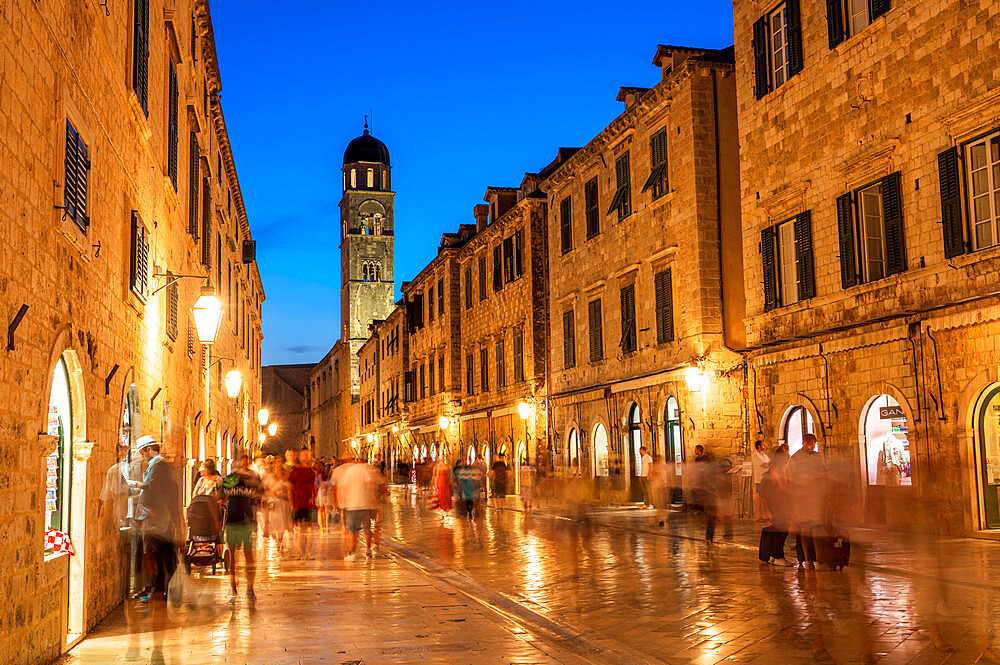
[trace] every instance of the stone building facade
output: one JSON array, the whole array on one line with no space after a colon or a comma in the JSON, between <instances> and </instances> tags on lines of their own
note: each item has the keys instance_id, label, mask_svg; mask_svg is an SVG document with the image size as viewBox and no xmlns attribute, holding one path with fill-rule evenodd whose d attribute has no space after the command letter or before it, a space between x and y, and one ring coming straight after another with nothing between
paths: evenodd
<instances>
[{"instance_id":1,"label":"stone building facade","mask_svg":"<svg viewBox=\"0 0 1000 665\"><path fill-rule=\"evenodd\" d=\"M717 51L660 45L653 60L662 78L653 88L621 88L625 111L585 146L567 158L541 184L548 197L549 369L548 391L549 435L560 474L594 480L596 494L607 501L641 501L637 448L644 443L653 455L663 455L671 466L677 500L683 487L683 463L694 460L693 447L699 443L718 455L734 455L745 451L743 386L744 369L739 351L744 346L736 92L732 49Z\"/></svg>"},{"instance_id":2,"label":"stone building facade","mask_svg":"<svg viewBox=\"0 0 1000 665\"><path fill-rule=\"evenodd\" d=\"M322 457L340 457L343 444L358 432L352 409L359 401L352 394L352 378L351 374L352 358L350 345L339 339L329 353L311 369L308 398L309 408L307 427L309 444L315 455ZM353 362L357 368L357 357L354 353Z\"/></svg>"},{"instance_id":3,"label":"stone building facade","mask_svg":"<svg viewBox=\"0 0 1000 665\"><path fill-rule=\"evenodd\" d=\"M736 1L735 38L740 141L751 431L796 448L807 430L818 434L821 451L846 484L848 500L841 504L842 519L902 530L922 526L952 534L998 536L998 452L1000 301L997 294L1000 243L1000 52L994 47L997 0L925 3L909 0L864 3Z\"/></svg>"},{"instance_id":4,"label":"stone building facade","mask_svg":"<svg viewBox=\"0 0 1000 665\"><path fill-rule=\"evenodd\" d=\"M0 663L50 663L124 599L133 581L131 560L136 532L127 501L113 490L120 470L133 477L142 472L133 448L139 435L156 435L181 484L184 474L208 454L230 460L257 439L256 412L260 404L260 317L264 295L219 97L221 87L209 9L204 1L131 0L108 14L94 3L38 3L15 0L5 3L1 25L0 156L0 308L11 331L0 368L0 559ZM214 347L199 344L190 309L207 283L226 308ZM48 526L70 534L76 556L52 552L43 543ZM223 379L234 368L243 378L236 399L227 397Z\"/></svg>"},{"instance_id":5,"label":"stone building facade","mask_svg":"<svg viewBox=\"0 0 1000 665\"><path fill-rule=\"evenodd\" d=\"M313 365L309 364L266 365L262 369L262 382L261 403L268 411L268 422L276 425L277 430L274 436L267 435L261 450L266 454L283 455L285 450L299 450L310 445L307 435L309 388L310 376Z\"/></svg>"}]
</instances>

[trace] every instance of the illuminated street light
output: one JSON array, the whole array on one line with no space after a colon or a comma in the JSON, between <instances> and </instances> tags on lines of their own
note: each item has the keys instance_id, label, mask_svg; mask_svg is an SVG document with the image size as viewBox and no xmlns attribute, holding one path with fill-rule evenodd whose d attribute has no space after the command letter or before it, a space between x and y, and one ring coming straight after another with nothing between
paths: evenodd
<instances>
[{"instance_id":1,"label":"illuminated street light","mask_svg":"<svg viewBox=\"0 0 1000 665\"><path fill-rule=\"evenodd\" d=\"M271 436L275 436L277 429L277 424L273 422L268 426L268 434Z\"/></svg>"},{"instance_id":2,"label":"illuminated street light","mask_svg":"<svg viewBox=\"0 0 1000 665\"><path fill-rule=\"evenodd\" d=\"M206 286L201 289L201 294L192 309L199 342L205 345L211 345L215 343L224 311L221 303L212 287Z\"/></svg>"},{"instance_id":3,"label":"illuminated street light","mask_svg":"<svg viewBox=\"0 0 1000 665\"><path fill-rule=\"evenodd\" d=\"M266 438L266 436L262 431L259 435L259 441L261 446L263 446L265 442Z\"/></svg>"},{"instance_id":4,"label":"illuminated street light","mask_svg":"<svg viewBox=\"0 0 1000 665\"><path fill-rule=\"evenodd\" d=\"M366 434L366 439L368 443L372 443L374 439L374 435L370 432Z\"/></svg>"},{"instance_id":5,"label":"illuminated street light","mask_svg":"<svg viewBox=\"0 0 1000 665\"><path fill-rule=\"evenodd\" d=\"M258 413L258 421L261 427L266 426L269 418L269 411L265 408L261 408Z\"/></svg>"},{"instance_id":6,"label":"illuminated street light","mask_svg":"<svg viewBox=\"0 0 1000 665\"><path fill-rule=\"evenodd\" d=\"M397 425L393 425L392 428L392 432L395 433L393 434L398 433L399 429Z\"/></svg>"},{"instance_id":7,"label":"illuminated street light","mask_svg":"<svg viewBox=\"0 0 1000 665\"><path fill-rule=\"evenodd\" d=\"M439 425L440 429L445 430L450 426L450 422L449 418L445 416L441 416L439 419Z\"/></svg>"},{"instance_id":8,"label":"illuminated street light","mask_svg":"<svg viewBox=\"0 0 1000 665\"><path fill-rule=\"evenodd\" d=\"M518 405L517 410L518 410L518 414L521 420L527 420L532 416L534 411L534 404L525 401L521 401Z\"/></svg>"},{"instance_id":9,"label":"illuminated street light","mask_svg":"<svg viewBox=\"0 0 1000 665\"><path fill-rule=\"evenodd\" d=\"M231 398L236 398L239 394L242 382L242 376L239 370L235 369L232 369L225 375L224 380L226 387L227 395Z\"/></svg>"},{"instance_id":10,"label":"illuminated street light","mask_svg":"<svg viewBox=\"0 0 1000 665\"><path fill-rule=\"evenodd\" d=\"M688 387L691 392L699 392L703 389L705 382L705 373L700 368L692 366L686 369L685 377Z\"/></svg>"}]
</instances>

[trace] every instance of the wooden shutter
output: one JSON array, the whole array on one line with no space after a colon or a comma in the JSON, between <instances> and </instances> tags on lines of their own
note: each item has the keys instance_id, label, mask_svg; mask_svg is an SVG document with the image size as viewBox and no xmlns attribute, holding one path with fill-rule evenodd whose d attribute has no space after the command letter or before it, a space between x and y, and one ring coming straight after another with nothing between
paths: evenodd
<instances>
[{"instance_id":1,"label":"wooden shutter","mask_svg":"<svg viewBox=\"0 0 1000 665\"><path fill-rule=\"evenodd\" d=\"M167 308L166 333L170 340L176 341L178 334L178 314L179 296L177 282L170 284L167 288ZM168 279L173 279L172 275L168 272Z\"/></svg>"},{"instance_id":2,"label":"wooden shutter","mask_svg":"<svg viewBox=\"0 0 1000 665\"><path fill-rule=\"evenodd\" d=\"M523 274L522 250L523 242L523 230L520 229L515 232L513 237L514 255L514 275L515 279L520 278Z\"/></svg>"},{"instance_id":3,"label":"wooden shutter","mask_svg":"<svg viewBox=\"0 0 1000 665\"><path fill-rule=\"evenodd\" d=\"M768 49L767 21L766 16L762 16L753 24L753 36L752 45L754 53L754 68L755 96L759 100L769 92Z\"/></svg>"},{"instance_id":4,"label":"wooden shutter","mask_svg":"<svg viewBox=\"0 0 1000 665\"><path fill-rule=\"evenodd\" d=\"M514 240L512 236L504 239L503 244L504 276L505 283L514 281Z\"/></svg>"},{"instance_id":5,"label":"wooden shutter","mask_svg":"<svg viewBox=\"0 0 1000 665\"><path fill-rule=\"evenodd\" d=\"M590 362L596 362L603 359L603 342L602 319L602 311L601 300L597 299L588 303L589 327L590 357Z\"/></svg>"},{"instance_id":6,"label":"wooden shutter","mask_svg":"<svg viewBox=\"0 0 1000 665\"><path fill-rule=\"evenodd\" d=\"M487 282L486 271L487 269L485 257L480 257L478 262L479 272L479 300L482 301L487 298Z\"/></svg>"},{"instance_id":7,"label":"wooden shutter","mask_svg":"<svg viewBox=\"0 0 1000 665\"><path fill-rule=\"evenodd\" d=\"M480 349L480 372L481 386L480 392L488 392L489 388L488 373L488 369L489 365L488 360L488 348L484 347Z\"/></svg>"},{"instance_id":8,"label":"wooden shutter","mask_svg":"<svg viewBox=\"0 0 1000 665\"><path fill-rule=\"evenodd\" d=\"M572 249L571 203L570 197L566 197L561 201L560 210L561 252L566 253Z\"/></svg>"},{"instance_id":9,"label":"wooden shutter","mask_svg":"<svg viewBox=\"0 0 1000 665\"><path fill-rule=\"evenodd\" d=\"M130 266L130 288L139 299L145 303L148 295L149 269L149 241L147 231L137 211L132 211L131 221Z\"/></svg>"},{"instance_id":10,"label":"wooden shutter","mask_svg":"<svg viewBox=\"0 0 1000 665\"><path fill-rule=\"evenodd\" d=\"M86 231L89 224L89 217L87 213L88 181L88 176L90 165L87 148L82 137L69 120L67 121L66 143L64 159L64 195L65 215L74 220L82 230Z\"/></svg>"},{"instance_id":11,"label":"wooden shutter","mask_svg":"<svg viewBox=\"0 0 1000 665\"><path fill-rule=\"evenodd\" d=\"M189 232L197 242L199 235L199 211L198 206L200 181L199 174L199 157L200 153L197 136L196 132L191 132L189 144Z\"/></svg>"},{"instance_id":12,"label":"wooden shutter","mask_svg":"<svg viewBox=\"0 0 1000 665\"><path fill-rule=\"evenodd\" d=\"M963 237L963 228L959 157L957 148L953 146L938 155L939 180L942 218L942 223L945 257L949 259L965 253L966 247Z\"/></svg>"},{"instance_id":13,"label":"wooden shutter","mask_svg":"<svg viewBox=\"0 0 1000 665\"><path fill-rule=\"evenodd\" d=\"M637 347L636 340L636 330L635 311L634 288L634 284L630 284L620 289L621 315L621 335L620 346L626 352L634 351Z\"/></svg>"},{"instance_id":14,"label":"wooden shutter","mask_svg":"<svg viewBox=\"0 0 1000 665\"><path fill-rule=\"evenodd\" d=\"M811 219L811 211L805 211L797 216L794 222L794 234L796 257L796 270L800 300L814 297L816 288L814 270Z\"/></svg>"},{"instance_id":15,"label":"wooden shutter","mask_svg":"<svg viewBox=\"0 0 1000 665\"><path fill-rule=\"evenodd\" d=\"M438 314L443 316L444 312L444 305L443 282L443 278L440 278L437 283L438 303Z\"/></svg>"},{"instance_id":16,"label":"wooden shutter","mask_svg":"<svg viewBox=\"0 0 1000 665\"><path fill-rule=\"evenodd\" d=\"M179 136L178 132L179 120L179 92L175 66L171 60L169 68L168 117L168 174L176 192L178 176L178 148Z\"/></svg>"},{"instance_id":17,"label":"wooden shutter","mask_svg":"<svg viewBox=\"0 0 1000 665\"><path fill-rule=\"evenodd\" d=\"M428 313L428 322L433 322L435 310L434 305L434 288L433 283L428 289L427 293Z\"/></svg>"},{"instance_id":18,"label":"wooden shutter","mask_svg":"<svg viewBox=\"0 0 1000 665\"><path fill-rule=\"evenodd\" d=\"M504 340L502 337L496 341L496 348L495 352L496 358L496 368L497 374L496 383L498 388L502 388L506 385L505 364L505 347Z\"/></svg>"},{"instance_id":19,"label":"wooden shutter","mask_svg":"<svg viewBox=\"0 0 1000 665\"><path fill-rule=\"evenodd\" d=\"M657 337L657 343L673 342L674 338L673 305L672 300L672 270L668 268L654 275L654 285Z\"/></svg>"},{"instance_id":20,"label":"wooden shutter","mask_svg":"<svg viewBox=\"0 0 1000 665\"><path fill-rule=\"evenodd\" d=\"M472 306L473 295L472 280L472 268L470 266L465 269L465 305L466 309L470 309Z\"/></svg>"},{"instance_id":21,"label":"wooden shutter","mask_svg":"<svg viewBox=\"0 0 1000 665\"><path fill-rule=\"evenodd\" d=\"M589 239L600 233L599 197L598 180L596 176L586 183L585 188L585 199L586 215L587 237Z\"/></svg>"},{"instance_id":22,"label":"wooden shutter","mask_svg":"<svg viewBox=\"0 0 1000 665\"><path fill-rule=\"evenodd\" d=\"M144 113L148 118L148 71L149 49L149 0L134 0L133 51L133 90Z\"/></svg>"},{"instance_id":23,"label":"wooden shutter","mask_svg":"<svg viewBox=\"0 0 1000 665\"><path fill-rule=\"evenodd\" d=\"M467 382L466 391L468 395L474 395L474 375L473 356L471 353L466 355L466 374Z\"/></svg>"},{"instance_id":24,"label":"wooden shutter","mask_svg":"<svg viewBox=\"0 0 1000 665\"><path fill-rule=\"evenodd\" d=\"M886 275L898 274L906 270L906 257L901 196L901 173L898 171L883 178L881 182L883 213L886 238Z\"/></svg>"},{"instance_id":25,"label":"wooden shutter","mask_svg":"<svg viewBox=\"0 0 1000 665\"><path fill-rule=\"evenodd\" d=\"M210 241L212 232L211 215L211 194L210 181L205 177L202 184L202 263L210 271L212 264L211 244ZM218 288L222 284L217 284Z\"/></svg>"},{"instance_id":26,"label":"wooden shutter","mask_svg":"<svg viewBox=\"0 0 1000 665\"><path fill-rule=\"evenodd\" d=\"M503 288L502 267L502 248L500 244L497 244L493 249L493 285L494 291L499 291Z\"/></svg>"},{"instance_id":27,"label":"wooden shutter","mask_svg":"<svg viewBox=\"0 0 1000 665\"><path fill-rule=\"evenodd\" d=\"M843 4L844 0L827 0L827 14L828 34L829 48L833 49L846 39L846 33L843 9Z\"/></svg>"},{"instance_id":28,"label":"wooden shutter","mask_svg":"<svg viewBox=\"0 0 1000 665\"><path fill-rule=\"evenodd\" d=\"M564 348L564 368L568 369L575 366L575 321L574 310L571 309L564 312L563 318Z\"/></svg>"},{"instance_id":29,"label":"wooden shutter","mask_svg":"<svg viewBox=\"0 0 1000 665\"><path fill-rule=\"evenodd\" d=\"M803 68L803 63L801 19L799 0L786 0L786 22L787 28L786 32L788 60L788 76L790 77L800 72Z\"/></svg>"},{"instance_id":30,"label":"wooden shutter","mask_svg":"<svg viewBox=\"0 0 1000 665\"><path fill-rule=\"evenodd\" d=\"M513 340L514 362L514 382L520 382L524 380L523 353L523 333L520 329L514 332Z\"/></svg>"},{"instance_id":31,"label":"wooden shutter","mask_svg":"<svg viewBox=\"0 0 1000 665\"><path fill-rule=\"evenodd\" d=\"M846 289L858 283L856 254L852 212L852 195L848 193L837 198L836 203L837 212L840 256L842 287Z\"/></svg>"},{"instance_id":32,"label":"wooden shutter","mask_svg":"<svg viewBox=\"0 0 1000 665\"><path fill-rule=\"evenodd\" d=\"M760 252L761 256L764 303L764 312L770 311L778 307L776 280L775 249L775 229L772 225L761 229Z\"/></svg>"},{"instance_id":33,"label":"wooden shutter","mask_svg":"<svg viewBox=\"0 0 1000 665\"><path fill-rule=\"evenodd\" d=\"M439 392L445 392L445 380L444 359L444 355L438 357L438 384Z\"/></svg>"},{"instance_id":34,"label":"wooden shutter","mask_svg":"<svg viewBox=\"0 0 1000 665\"><path fill-rule=\"evenodd\" d=\"M874 20L888 12L890 8L890 0L870 0L871 16L872 23Z\"/></svg>"}]
</instances>

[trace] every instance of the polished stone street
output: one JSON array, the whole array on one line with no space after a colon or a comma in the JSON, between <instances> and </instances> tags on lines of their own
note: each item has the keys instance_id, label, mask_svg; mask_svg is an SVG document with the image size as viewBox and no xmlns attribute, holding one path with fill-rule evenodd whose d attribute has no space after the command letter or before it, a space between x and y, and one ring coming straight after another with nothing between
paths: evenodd
<instances>
[{"instance_id":1,"label":"polished stone street","mask_svg":"<svg viewBox=\"0 0 1000 665\"><path fill-rule=\"evenodd\" d=\"M872 532L856 532L852 564L842 572L772 568L756 561L756 527L738 520L731 539L706 547L699 515L604 509L589 514L585 520L557 505L526 515L512 498L504 511L489 510L475 523L454 515L443 517L426 509L426 497L396 489L386 510L384 555L373 561L344 562L340 533L324 535L315 560L286 559L271 545L263 556L255 604L243 597L231 604L224 599L225 580L220 576L195 580L212 595L201 607L169 613L161 604L147 607L129 600L59 663L488 663L745 663L764 664L847 663L926 664L996 662L989 647L1000 610L988 565L1000 552L994 543L968 540L894 539Z\"/></svg>"}]
</instances>

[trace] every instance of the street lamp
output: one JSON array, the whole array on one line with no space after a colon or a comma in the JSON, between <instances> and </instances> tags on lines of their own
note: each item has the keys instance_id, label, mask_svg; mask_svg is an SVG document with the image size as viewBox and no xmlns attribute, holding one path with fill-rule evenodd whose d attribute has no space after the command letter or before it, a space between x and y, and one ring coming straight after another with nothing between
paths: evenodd
<instances>
[{"instance_id":1,"label":"street lamp","mask_svg":"<svg viewBox=\"0 0 1000 665\"><path fill-rule=\"evenodd\" d=\"M224 310L213 288L207 285L201 289L201 294L192 309L199 342L205 345L211 345L215 343Z\"/></svg>"},{"instance_id":2,"label":"street lamp","mask_svg":"<svg viewBox=\"0 0 1000 665\"><path fill-rule=\"evenodd\" d=\"M269 435L271 436L275 436L276 434L277 428L277 424L273 422L268 425L268 429L267 430Z\"/></svg>"},{"instance_id":3,"label":"street lamp","mask_svg":"<svg viewBox=\"0 0 1000 665\"><path fill-rule=\"evenodd\" d=\"M705 373L698 367L693 366L686 369L685 376L686 382L688 387L691 392L699 392L703 389L705 381Z\"/></svg>"},{"instance_id":4,"label":"street lamp","mask_svg":"<svg viewBox=\"0 0 1000 665\"><path fill-rule=\"evenodd\" d=\"M370 432L366 434L366 439L368 443L372 443L374 439L374 434Z\"/></svg>"},{"instance_id":5,"label":"street lamp","mask_svg":"<svg viewBox=\"0 0 1000 665\"><path fill-rule=\"evenodd\" d=\"M441 416L439 419L439 425L440 429L445 430L450 426L450 419L446 416Z\"/></svg>"},{"instance_id":6,"label":"street lamp","mask_svg":"<svg viewBox=\"0 0 1000 665\"><path fill-rule=\"evenodd\" d=\"M261 446L263 446L265 442L266 438L266 436L262 431L259 435L259 441Z\"/></svg>"},{"instance_id":7,"label":"street lamp","mask_svg":"<svg viewBox=\"0 0 1000 665\"><path fill-rule=\"evenodd\" d=\"M259 423L261 427L266 426L269 418L269 413L267 408L261 408L257 414Z\"/></svg>"},{"instance_id":8,"label":"street lamp","mask_svg":"<svg viewBox=\"0 0 1000 665\"><path fill-rule=\"evenodd\" d=\"M224 380L226 387L227 395L231 398L236 398L239 394L242 382L242 376L239 370L235 369L232 369L225 375Z\"/></svg>"},{"instance_id":9,"label":"street lamp","mask_svg":"<svg viewBox=\"0 0 1000 665\"><path fill-rule=\"evenodd\" d=\"M534 404L526 401L521 401L518 405L518 414L521 420L526 420L530 418L533 414L534 410Z\"/></svg>"},{"instance_id":10,"label":"street lamp","mask_svg":"<svg viewBox=\"0 0 1000 665\"><path fill-rule=\"evenodd\" d=\"M399 428L397 425L393 425L392 427L392 431L395 435L397 432L398 434Z\"/></svg>"}]
</instances>

